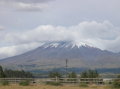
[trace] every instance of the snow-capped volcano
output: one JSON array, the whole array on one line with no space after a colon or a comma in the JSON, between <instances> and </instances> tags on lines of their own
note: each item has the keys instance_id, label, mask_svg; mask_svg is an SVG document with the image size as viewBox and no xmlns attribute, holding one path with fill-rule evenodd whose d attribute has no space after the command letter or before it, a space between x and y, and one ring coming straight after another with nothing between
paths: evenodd
<instances>
[{"instance_id":1,"label":"snow-capped volcano","mask_svg":"<svg viewBox=\"0 0 120 89\"><path fill-rule=\"evenodd\" d=\"M65 65L65 60L68 59L69 61L69 67L81 67L98 68L116 68L120 67L119 62L120 64L120 55L119 53L115 53L104 50L102 50L91 45L87 45L87 44L81 42L63 41L58 41L54 42L41 42L41 44L38 48L23 54L16 56L4 59L0 61L0 64L4 66L8 66L14 68L20 68L30 70L42 69L58 67L64 67Z\"/></svg>"},{"instance_id":2,"label":"snow-capped volcano","mask_svg":"<svg viewBox=\"0 0 120 89\"><path fill-rule=\"evenodd\" d=\"M52 47L50 48L54 47L52 48L58 48L56 47L61 48L75 48L73 47L79 48L83 46L86 47L94 47L92 45L88 45L85 43L81 42L67 41L56 41L52 42L42 42L44 43L40 46L46 48Z\"/></svg>"}]
</instances>

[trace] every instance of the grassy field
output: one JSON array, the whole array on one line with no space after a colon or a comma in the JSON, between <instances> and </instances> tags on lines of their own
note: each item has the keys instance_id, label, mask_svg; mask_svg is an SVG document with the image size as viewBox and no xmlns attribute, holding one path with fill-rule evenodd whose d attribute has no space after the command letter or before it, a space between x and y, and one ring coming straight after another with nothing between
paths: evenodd
<instances>
[{"instance_id":1,"label":"grassy field","mask_svg":"<svg viewBox=\"0 0 120 89\"><path fill-rule=\"evenodd\" d=\"M109 87L105 86L95 86L95 85L87 87L71 86L69 85L60 86L56 86L46 85L36 85L24 86L14 85L10 85L8 86L0 86L0 89L111 89Z\"/></svg>"}]
</instances>

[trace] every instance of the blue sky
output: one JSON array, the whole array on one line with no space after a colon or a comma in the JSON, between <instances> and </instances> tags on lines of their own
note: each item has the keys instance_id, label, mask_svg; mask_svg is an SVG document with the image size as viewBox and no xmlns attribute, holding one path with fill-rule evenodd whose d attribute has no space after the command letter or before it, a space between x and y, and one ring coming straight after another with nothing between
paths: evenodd
<instances>
[{"instance_id":1,"label":"blue sky","mask_svg":"<svg viewBox=\"0 0 120 89\"><path fill-rule=\"evenodd\" d=\"M120 41L120 35L119 37L120 31L120 0L0 0L0 58L3 58L16 55L30 50L35 48L39 46L40 45L40 41L45 41L52 40L50 41L63 40L70 40L79 42L81 41L87 44L89 44L104 50L107 50L115 52L120 52L120 47L119 49Z\"/></svg>"}]
</instances>

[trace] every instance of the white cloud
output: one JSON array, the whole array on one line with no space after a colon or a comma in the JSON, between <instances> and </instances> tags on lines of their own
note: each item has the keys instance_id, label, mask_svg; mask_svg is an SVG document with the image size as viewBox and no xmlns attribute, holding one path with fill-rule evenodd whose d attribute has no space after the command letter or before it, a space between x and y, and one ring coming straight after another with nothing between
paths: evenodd
<instances>
[{"instance_id":1,"label":"white cloud","mask_svg":"<svg viewBox=\"0 0 120 89\"><path fill-rule=\"evenodd\" d=\"M51 1L53 0L35 0L37 1L33 0L0 0L0 6L11 9L14 9L20 11L41 11L48 7L48 3L46 2Z\"/></svg>"},{"instance_id":2,"label":"white cloud","mask_svg":"<svg viewBox=\"0 0 120 89\"><path fill-rule=\"evenodd\" d=\"M0 0L2 2L18 2L31 3L42 3L51 1L53 0Z\"/></svg>"},{"instance_id":3,"label":"white cloud","mask_svg":"<svg viewBox=\"0 0 120 89\"><path fill-rule=\"evenodd\" d=\"M115 52L120 52L120 47L119 49L120 41L120 30L119 28L114 26L113 24L108 21L101 22L91 21L85 21L83 22L82 22L77 25L68 27L60 26L45 25L41 25L36 28L32 30L30 30L23 32L16 32L2 33L0 36L0 40L1 44L13 45L15 46L2 47L5 45L2 45L0 49L0 54L5 54L9 56L11 55L12 56L26 51L26 49L29 50L27 49L38 47L38 45L36 45L28 46L30 44L35 43L39 44L41 40L42 41L58 41L69 40L77 42L81 42L85 43L89 45L94 45L92 46L97 47L104 50L107 50ZM27 46L22 46L24 45L22 44L27 44ZM8 50L10 51L5 51Z\"/></svg>"},{"instance_id":4,"label":"white cloud","mask_svg":"<svg viewBox=\"0 0 120 89\"><path fill-rule=\"evenodd\" d=\"M5 28L2 26L0 26L0 30L4 30Z\"/></svg>"},{"instance_id":5,"label":"white cloud","mask_svg":"<svg viewBox=\"0 0 120 89\"><path fill-rule=\"evenodd\" d=\"M15 45L11 46L1 47L0 50L0 56L1 60L3 58L14 56L28 51L36 48L37 47L38 47L42 44L38 43L31 43L29 44Z\"/></svg>"},{"instance_id":6,"label":"white cloud","mask_svg":"<svg viewBox=\"0 0 120 89\"><path fill-rule=\"evenodd\" d=\"M43 9L48 7L48 5L46 4L42 4L44 3L40 4L28 3L17 3L13 5L18 9L16 10L23 11L42 11Z\"/></svg>"}]
</instances>

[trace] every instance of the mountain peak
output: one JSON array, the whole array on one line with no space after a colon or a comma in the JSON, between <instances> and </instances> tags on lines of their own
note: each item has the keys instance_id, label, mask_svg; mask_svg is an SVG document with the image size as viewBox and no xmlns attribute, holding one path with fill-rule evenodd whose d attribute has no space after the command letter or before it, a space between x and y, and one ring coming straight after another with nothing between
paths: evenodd
<instances>
[{"instance_id":1,"label":"mountain peak","mask_svg":"<svg viewBox=\"0 0 120 89\"><path fill-rule=\"evenodd\" d=\"M86 44L81 42L63 41L55 41L53 42L41 42L41 46L40 47L36 49L23 54L8 58L4 59L1 61L0 62L1 65L3 65L14 68L16 67L19 68L24 68L29 70L43 69L59 67L63 67L64 65L65 59L69 59L69 67L79 67L84 68L82 67L91 68L115 68L120 67L119 62L120 64L120 54L114 53L107 51L102 50Z\"/></svg>"},{"instance_id":2,"label":"mountain peak","mask_svg":"<svg viewBox=\"0 0 120 89\"><path fill-rule=\"evenodd\" d=\"M86 43L81 42L67 41L51 41L47 42L44 42L42 46L41 44L41 47L48 48L58 48L56 47L63 48L79 48L83 46L86 47L93 47L91 45L87 45Z\"/></svg>"}]
</instances>

